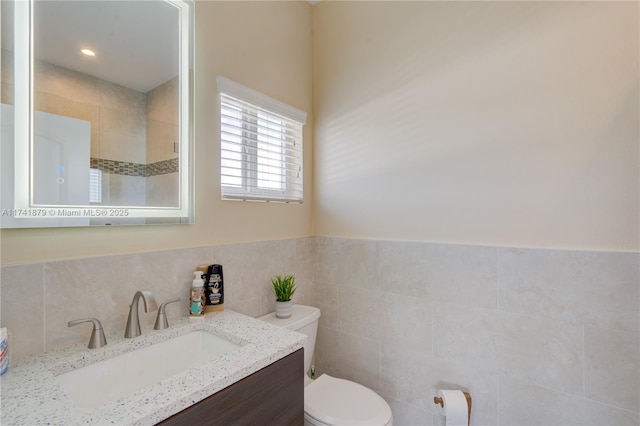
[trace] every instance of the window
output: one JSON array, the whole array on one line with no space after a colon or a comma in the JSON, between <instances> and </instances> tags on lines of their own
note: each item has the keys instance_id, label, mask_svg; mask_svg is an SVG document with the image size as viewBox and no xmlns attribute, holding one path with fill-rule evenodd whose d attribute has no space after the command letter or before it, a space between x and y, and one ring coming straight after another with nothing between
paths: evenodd
<instances>
[{"instance_id":1,"label":"window","mask_svg":"<svg viewBox=\"0 0 640 426\"><path fill-rule=\"evenodd\" d=\"M96 168L89 168L89 203L102 203L102 171Z\"/></svg>"},{"instance_id":2,"label":"window","mask_svg":"<svg viewBox=\"0 0 640 426\"><path fill-rule=\"evenodd\" d=\"M281 102L254 91L223 77L218 77L218 86L220 93L221 123L221 183L222 199L298 202L303 201L303 172L302 127L306 121L306 113Z\"/></svg>"}]
</instances>

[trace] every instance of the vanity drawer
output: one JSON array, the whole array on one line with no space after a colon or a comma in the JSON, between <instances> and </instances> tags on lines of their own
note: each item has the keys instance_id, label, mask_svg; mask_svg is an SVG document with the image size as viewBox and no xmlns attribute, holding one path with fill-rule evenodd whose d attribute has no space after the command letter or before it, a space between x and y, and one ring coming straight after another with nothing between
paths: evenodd
<instances>
[{"instance_id":1,"label":"vanity drawer","mask_svg":"<svg viewBox=\"0 0 640 426\"><path fill-rule=\"evenodd\" d=\"M160 425L214 425L218 426L229 425L304 425L304 354L302 348L295 352L268 366L161 422Z\"/></svg>"}]
</instances>

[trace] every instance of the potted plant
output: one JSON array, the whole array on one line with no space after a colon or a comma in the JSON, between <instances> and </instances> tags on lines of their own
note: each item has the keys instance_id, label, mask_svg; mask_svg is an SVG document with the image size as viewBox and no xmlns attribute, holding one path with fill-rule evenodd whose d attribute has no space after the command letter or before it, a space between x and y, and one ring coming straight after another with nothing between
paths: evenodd
<instances>
[{"instance_id":1,"label":"potted plant","mask_svg":"<svg viewBox=\"0 0 640 426\"><path fill-rule=\"evenodd\" d=\"M291 309L292 303L291 299L297 288L295 284L295 275L276 275L272 280L273 291L276 297L276 318L289 318L291 315Z\"/></svg>"}]
</instances>

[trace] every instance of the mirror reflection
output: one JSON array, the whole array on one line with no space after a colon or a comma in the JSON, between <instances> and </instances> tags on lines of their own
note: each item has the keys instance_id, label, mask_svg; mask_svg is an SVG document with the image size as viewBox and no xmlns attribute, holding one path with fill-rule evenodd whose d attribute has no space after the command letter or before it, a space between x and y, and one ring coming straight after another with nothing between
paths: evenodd
<instances>
[{"instance_id":1,"label":"mirror reflection","mask_svg":"<svg viewBox=\"0 0 640 426\"><path fill-rule=\"evenodd\" d=\"M30 147L27 164L20 161L20 145L25 143L19 128L20 96L21 59L19 53L19 14L13 10L18 3L2 1L2 133L3 227L161 223L166 222L190 222L183 218L189 194L187 169L189 148L188 85L189 48L183 43L190 35L184 32L182 1L32 1L30 15L33 24L31 80L27 82L30 96ZM25 188L20 185L23 166L28 167L29 208L43 208L47 218L27 222L12 210ZM183 66L186 53L187 71Z\"/></svg>"}]
</instances>

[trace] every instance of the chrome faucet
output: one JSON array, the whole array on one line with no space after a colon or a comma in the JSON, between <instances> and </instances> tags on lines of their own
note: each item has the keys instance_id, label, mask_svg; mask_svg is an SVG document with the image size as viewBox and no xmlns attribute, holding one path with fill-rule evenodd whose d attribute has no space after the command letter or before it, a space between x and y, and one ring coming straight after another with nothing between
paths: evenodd
<instances>
[{"instance_id":1,"label":"chrome faucet","mask_svg":"<svg viewBox=\"0 0 640 426\"><path fill-rule=\"evenodd\" d=\"M175 302L180 302L181 298L178 297L167 301L161 304L159 308L154 327L155 330L162 330L168 328L169 326L165 310L167 304Z\"/></svg>"},{"instance_id":2,"label":"chrome faucet","mask_svg":"<svg viewBox=\"0 0 640 426\"><path fill-rule=\"evenodd\" d=\"M71 327L81 323L88 322L93 322L93 328L89 343L87 348L93 349L100 348L106 345L107 343L102 326L99 320L95 318L87 318L74 320L68 322L68 327Z\"/></svg>"},{"instance_id":3,"label":"chrome faucet","mask_svg":"<svg viewBox=\"0 0 640 426\"><path fill-rule=\"evenodd\" d=\"M158 308L155 298L149 290L141 290L136 292L132 301L127 322L125 329L125 338L133 338L141 335L141 331L138 312L138 307L140 296L144 302L145 312L156 311Z\"/></svg>"}]
</instances>

